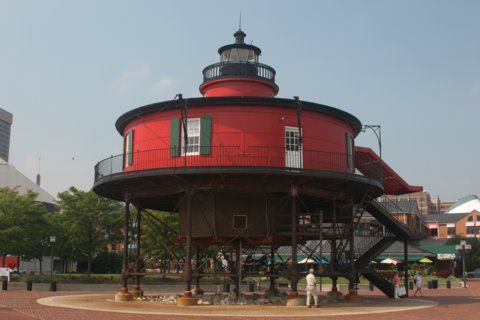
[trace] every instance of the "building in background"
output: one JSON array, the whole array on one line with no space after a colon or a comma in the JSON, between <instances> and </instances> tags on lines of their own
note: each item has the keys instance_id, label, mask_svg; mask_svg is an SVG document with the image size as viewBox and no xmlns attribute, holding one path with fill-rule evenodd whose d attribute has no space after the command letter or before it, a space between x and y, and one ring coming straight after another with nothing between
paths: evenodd
<instances>
[{"instance_id":1,"label":"building in background","mask_svg":"<svg viewBox=\"0 0 480 320\"><path fill-rule=\"evenodd\" d=\"M440 214L430 215L425 218L425 225L429 232L428 236L439 239L446 239L458 236L470 238L480 238L480 215L478 211L474 210L467 213L458 213Z\"/></svg>"},{"instance_id":2,"label":"building in background","mask_svg":"<svg viewBox=\"0 0 480 320\"><path fill-rule=\"evenodd\" d=\"M13 121L13 115L4 109L0 108L0 158L7 162L9 161L9 157L10 141L11 126Z\"/></svg>"}]
</instances>

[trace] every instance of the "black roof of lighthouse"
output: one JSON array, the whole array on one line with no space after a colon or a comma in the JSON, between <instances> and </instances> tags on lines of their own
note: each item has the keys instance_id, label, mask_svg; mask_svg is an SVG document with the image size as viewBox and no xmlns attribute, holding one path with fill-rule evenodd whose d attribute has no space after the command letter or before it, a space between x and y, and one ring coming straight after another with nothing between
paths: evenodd
<instances>
[{"instance_id":1,"label":"black roof of lighthouse","mask_svg":"<svg viewBox=\"0 0 480 320\"><path fill-rule=\"evenodd\" d=\"M247 49L254 51L257 56L261 54L261 49L253 45L245 44L244 39L246 37L246 33L245 33L240 29L234 33L235 41L235 43L223 46L218 49L218 53L221 55L224 51L234 48L238 48Z\"/></svg>"}]
</instances>

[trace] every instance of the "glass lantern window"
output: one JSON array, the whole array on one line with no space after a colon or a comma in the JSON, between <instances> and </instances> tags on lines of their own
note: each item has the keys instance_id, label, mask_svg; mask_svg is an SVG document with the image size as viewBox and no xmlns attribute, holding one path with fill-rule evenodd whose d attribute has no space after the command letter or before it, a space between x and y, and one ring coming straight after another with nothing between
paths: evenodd
<instances>
[{"instance_id":1,"label":"glass lantern window","mask_svg":"<svg viewBox=\"0 0 480 320\"><path fill-rule=\"evenodd\" d=\"M258 58L253 50L240 48L233 48L223 52L221 56L221 62L257 62Z\"/></svg>"}]
</instances>

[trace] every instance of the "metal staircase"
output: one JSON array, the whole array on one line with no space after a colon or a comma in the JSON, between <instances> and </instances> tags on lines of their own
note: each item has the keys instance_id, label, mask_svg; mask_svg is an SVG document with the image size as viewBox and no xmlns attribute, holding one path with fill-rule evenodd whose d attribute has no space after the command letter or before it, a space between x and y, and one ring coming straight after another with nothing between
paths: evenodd
<instances>
[{"instance_id":1,"label":"metal staircase","mask_svg":"<svg viewBox=\"0 0 480 320\"><path fill-rule=\"evenodd\" d=\"M353 211L353 215L349 223L346 224L343 230L343 233L338 242L337 247L337 256L340 257L345 253L345 249L348 243L351 241L351 237L355 229L358 225L364 213L369 202L371 202L374 195L374 189L368 189L363 196L360 203L356 207Z\"/></svg>"},{"instance_id":2,"label":"metal staircase","mask_svg":"<svg viewBox=\"0 0 480 320\"><path fill-rule=\"evenodd\" d=\"M383 292L390 298L394 298L394 287L392 283L384 278L378 273L371 269L367 268L368 263L390 246L397 240L411 239L415 239L419 238L419 234L411 230L404 224L396 220L384 206L376 200L372 200L366 205L366 209L370 215L371 215L387 228L391 234L384 237L375 244L355 261L356 270Z\"/></svg>"},{"instance_id":3,"label":"metal staircase","mask_svg":"<svg viewBox=\"0 0 480 320\"><path fill-rule=\"evenodd\" d=\"M394 237L388 236L383 238L374 245L369 248L366 252L355 261L355 266L357 270L360 269L360 270L364 268L376 257L386 249L392 245L397 239L397 237Z\"/></svg>"}]
</instances>

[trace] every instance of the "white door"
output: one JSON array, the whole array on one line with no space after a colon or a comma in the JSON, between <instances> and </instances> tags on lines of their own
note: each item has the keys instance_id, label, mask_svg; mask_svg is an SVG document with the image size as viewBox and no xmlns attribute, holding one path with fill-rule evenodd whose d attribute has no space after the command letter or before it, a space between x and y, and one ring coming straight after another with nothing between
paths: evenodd
<instances>
[{"instance_id":1,"label":"white door","mask_svg":"<svg viewBox=\"0 0 480 320\"><path fill-rule=\"evenodd\" d=\"M302 148L301 148L299 131L298 127L285 127L285 166L289 168L303 168L303 159Z\"/></svg>"}]
</instances>

